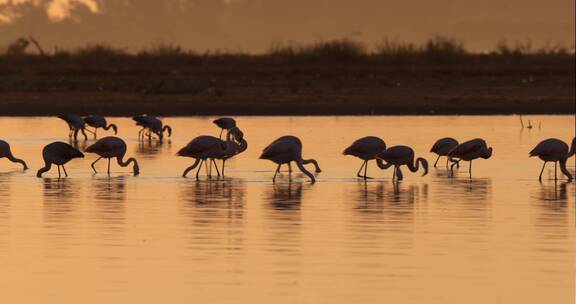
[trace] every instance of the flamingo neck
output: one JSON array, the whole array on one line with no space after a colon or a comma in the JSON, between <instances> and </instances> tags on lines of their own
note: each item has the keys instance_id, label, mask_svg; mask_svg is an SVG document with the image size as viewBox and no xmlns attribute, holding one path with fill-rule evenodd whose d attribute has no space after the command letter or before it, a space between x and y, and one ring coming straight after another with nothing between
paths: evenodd
<instances>
[{"instance_id":1,"label":"flamingo neck","mask_svg":"<svg viewBox=\"0 0 576 304\"><path fill-rule=\"evenodd\" d=\"M10 153L7 157L10 161L17 163L19 163L23 165L24 169L28 169L28 167L26 163L22 160L15 157Z\"/></svg>"},{"instance_id":2,"label":"flamingo neck","mask_svg":"<svg viewBox=\"0 0 576 304\"><path fill-rule=\"evenodd\" d=\"M303 165L302 161L301 160L297 160L296 163L301 172L308 176L313 184L314 182L315 184L315 178L313 174L306 170L306 169Z\"/></svg>"},{"instance_id":3,"label":"flamingo neck","mask_svg":"<svg viewBox=\"0 0 576 304\"><path fill-rule=\"evenodd\" d=\"M123 161L123 156L119 157L117 157L117 161L119 165L123 167L126 167L131 164L129 163L134 163L133 167L134 171L134 175L138 175L139 173L139 166L137 160L134 158L129 158L125 161Z\"/></svg>"},{"instance_id":4,"label":"flamingo neck","mask_svg":"<svg viewBox=\"0 0 576 304\"><path fill-rule=\"evenodd\" d=\"M385 170L389 168L394 165L387 163L383 163L385 162L381 159L377 158L376 161L377 165L380 169Z\"/></svg>"},{"instance_id":5,"label":"flamingo neck","mask_svg":"<svg viewBox=\"0 0 576 304\"><path fill-rule=\"evenodd\" d=\"M47 163L46 162L45 167L44 167L38 170L36 176L38 177L42 177L42 174L50 170L51 167L51 163Z\"/></svg>"},{"instance_id":6,"label":"flamingo neck","mask_svg":"<svg viewBox=\"0 0 576 304\"><path fill-rule=\"evenodd\" d=\"M568 170L566 166L566 164L567 160L562 160L564 161L560 161L560 168L563 173L563 174L567 176L569 181L570 181L574 178Z\"/></svg>"}]
</instances>

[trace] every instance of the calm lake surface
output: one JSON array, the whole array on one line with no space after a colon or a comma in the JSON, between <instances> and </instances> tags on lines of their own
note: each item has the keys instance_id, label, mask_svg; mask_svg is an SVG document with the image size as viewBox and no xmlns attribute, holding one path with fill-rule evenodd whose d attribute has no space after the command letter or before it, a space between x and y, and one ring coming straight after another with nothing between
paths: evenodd
<instances>
[{"instance_id":1,"label":"calm lake surface","mask_svg":"<svg viewBox=\"0 0 576 304\"><path fill-rule=\"evenodd\" d=\"M211 123L212 117L163 119L175 132L163 145L137 141L138 127L128 118L108 118L119 126L119 135L128 142L128 156L135 156L140 162L141 176L131 177L130 168L120 168L113 162L111 178L104 174L93 175L90 164L97 156L74 160L66 166L69 177L58 180L55 166L43 179L34 176L43 163L40 151L45 144L56 140L67 141L68 126L58 118L0 118L1 138L9 142L15 155L27 161L31 169L23 173L20 165L0 159L0 289L5 303L454 303L575 303L575 183L554 182L554 166L550 164L541 183L537 181L542 162L527 155L540 140L554 136L568 142L574 137L574 116L525 116L536 128L521 130L518 116L436 117L237 117L248 143L248 151L227 162L227 178L212 181L181 177L182 171L194 161L174 154L195 136L206 134L218 136L220 130ZM432 164L436 156L428 152L435 140L449 135L461 141L481 136L495 149L491 159L474 161L473 178L468 179L466 162L452 179L444 167L432 168L427 176L403 170L405 180L395 186L391 181L392 170L381 171L371 162L367 174L377 178L365 182L354 177L362 161L341 153L351 142L367 134L382 137L388 145L408 145ZM277 137L289 134L302 138L304 158L315 158L323 169L313 186L296 170L290 183L285 172L273 184L274 163L257 159L262 149ZM574 157L569 162L569 170L574 173ZM105 173L106 164L104 160L97 165ZM79 141L80 149L93 142ZM100 136L113 133L99 130Z\"/></svg>"}]
</instances>

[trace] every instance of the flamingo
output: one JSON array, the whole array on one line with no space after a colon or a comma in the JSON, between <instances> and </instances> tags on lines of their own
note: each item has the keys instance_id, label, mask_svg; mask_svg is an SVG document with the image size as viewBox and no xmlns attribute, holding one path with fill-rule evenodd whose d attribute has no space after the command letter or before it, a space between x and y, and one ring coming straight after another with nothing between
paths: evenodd
<instances>
[{"instance_id":1,"label":"flamingo","mask_svg":"<svg viewBox=\"0 0 576 304\"><path fill-rule=\"evenodd\" d=\"M107 131L111 128L113 129L115 136L118 132L118 127L114 124L108 124L106 120L103 116L95 115L89 115L91 116L84 117L83 120L84 120L86 124L94 128L94 135L95 139L97 135L97 130L98 128L102 128Z\"/></svg>"},{"instance_id":2,"label":"flamingo","mask_svg":"<svg viewBox=\"0 0 576 304\"><path fill-rule=\"evenodd\" d=\"M376 159L376 155L384 151L386 148L385 142L381 139L377 137L371 136L366 136L368 137L363 137L353 142L349 147L344 150L343 155L349 155L357 157L363 160L363 163L357 173L357 177L361 177L368 180L367 173L367 167L368 161ZM359 175L363 168L364 170L364 175Z\"/></svg>"},{"instance_id":3,"label":"flamingo","mask_svg":"<svg viewBox=\"0 0 576 304\"><path fill-rule=\"evenodd\" d=\"M414 160L415 155L413 149L407 146L398 145L400 146L394 146L387 149L377 155L376 158L386 162L386 164L379 163L379 167L382 169L386 169L393 165L394 167L393 177L393 181L402 180L403 176L400 170L400 166L405 165L409 168L410 171L415 172L419 170L420 164L424 169L424 173L421 175L424 176L428 173L428 163L426 159L420 157Z\"/></svg>"},{"instance_id":4,"label":"flamingo","mask_svg":"<svg viewBox=\"0 0 576 304\"><path fill-rule=\"evenodd\" d=\"M301 172L308 176L310 179L311 183L315 183L315 177L303 166L304 164L313 163L315 167L315 172L322 172L316 160L312 159L306 160L302 158L302 144L299 138L292 136L284 136L279 138L266 147L259 158L270 160L279 165L278 166L273 177L273 182L274 182L282 164L290 163L292 161L296 162L297 165Z\"/></svg>"},{"instance_id":5,"label":"flamingo","mask_svg":"<svg viewBox=\"0 0 576 304\"><path fill-rule=\"evenodd\" d=\"M24 170L27 170L28 168L27 164L24 161L13 156L10 146L6 141L2 140L0 140L0 158L4 158L5 157L12 162L22 164Z\"/></svg>"},{"instance_id":6,"label":"flamingo","mask_svg":"<svg viewBox=\"0 0 576 304\"><path fill-rule=\"evenodd\" d=\"M236 122L233 118L227 117L221 117L223 118L219 118L213 121L213 123L217 125L221 130L219 137L220 139L222 136L222 134L224 130L229 130L235 127L236 127Z\"/></svg>"},{"instance_id":7,"label":"flamingo","mask_svg":"<svg viewBox=\"0 0 576 304\"><path fill-rule=\"evenodd\" d=\"M567 169L566 166L567 159L576 153L576 136L572 142L570 150L568 149L568 145L561 140L555 138L551 138L541 141L529 154L531 158L537 156L544 161L539 177L539 181L541 181L543 172L547 162L553 161L555 165L555 180L557 180L557 163L559 162L562 173L567 176L569 181L571 181L573 177Z\"/></svg>"},{"instance_id":8,"label":"flamingo","mask_svg":"<svg viewBox=\"0 0 576 304\"><path fill-rule=\"evenodd\" d=\"M95 143L85 149L85 152L90 153L95 153L100 157L94 161L91 166L96 174L97 172L95 166L96 163L103 158L108 159L108 169L107 173L110 174L110 162L111 158L116 158L117 162L120 166L125 167L133 163L133 173L135 176L139 174L139 168L137 160L134 158L128 158L125 162L123 159L126 153L126 143L122 139L112 136L108 136L110 137L105 137L99 140Z\"/></svg>"},{"instance_id":9,"label":"flamingo","mask_svg":"<svg viewBox=\"0 0 576 304\"><path fill-rule=\"evenodd\" d=\"M449 137L445 137L438 140L437 140L431 149L430 152L437 154L438 156L434 164L434 167L436 167L439 160L441 156L445 156L447 157L446 164L446 168L448 168L448 164L449 160L447 156L448 156L449 152L458 145L458 141L453 138Z\"/></svg>"},{"instance_id":10,"label":"flamingo","mask_svg":"<svg viewBox=\"0 0 576 304\"><path fill-rule=\"evenodd\" d=\"M39 169L37 173L37 177L42 177L42 174L50 170L52 164L57 165L58 169L58 177L61 178L60 167L61 165L66 176L68 176L64 165L74 158L83 158L84 154L75 148L68 144L63 142L54 142L49 144L44 147L42 153L45 164L43 168Z\"/></svg>"},{"instance_id":11,"label":"flamingo","mask_svg":"<svg viewBox=\"0 0 576 304\"><path fill-rule=\"evenodd\" d=\"M162 121L154 116L144 115L140 115L138 116L134 116L132 120L136 121L136 125L143 127L138 133L139 137L144 137L144 132L147 128L149 131L148 136L151 140L151 133L155 133L159 138L161 142L163 138L163 134L166 130L168 133L168 137L170 137L172 133L172 128L167 125L163 125Z\"/></svg>"},{"instance_id":12,"label":"flamingo","mask_svg":"<svg viewBox=\"0 0 576 304\"><path fill-rule=\"evenodd\" d=\"M74 136L74 140L77 141L77 136L79 131L82 133L85 138L85 140L87 140L87 136L85 132L86 131L90 131L86 129L86 124L82 118L80 116L72 114L62 114L57 116L59 118L63 120L68 124L69 128L69 133L68 137L72 137L72 135Z\"/></svg>"},{"instance_id":13,"label":"flamingo","mask_svg":"<svg viewBox=\"0 0 576 304\"><path fill-rule=\"evenodd\" d=\"M469 177L471 178L472 161L478 158L489 159L492 155L493 147L488 147L484 139L476 138L460 144L451 150L448 155L449 160L453 162L450 168L453 175L453 167L461 160L470 161L469 170ZM456 160L453 158L459 158Z\"/></svg>"},{"instance_id":14,"label":"flamingo","mask_svg":"<svg viewBox=\"0 0 576 304\"><path fill-rule=\"evenodd\" d=\"M204 135L196 137L191 141L176 154L179 156L195 158L195 162L182 173L185 178L189 171L193 170L194 168L198 167L196 174L196 179L199 180L199 172L203 163L207 160L211 161L214 159L221 159L226 156L233 154L236 150L241 150L243 145L247 145L246 141L243 138L239 139L241 136L238 128L234 128L228 131L226 142L221 140L221 139L211 136ZM241 141L240 145L235 141Z\"/></svg>"},{"instance_id":15,"label":"flamingo","mask_svg":"<svg viewBox=\"0 0 576 304\"><path fill-rule=\"evenodd\" d=\"M238 146L234 145L233 145L231 150L226 151L226 153L215 158L217 159L222 159L222 176L224 176L225 166L225 162L230 158L234 157L234 156L243 152L247 149L247 141L244 139L242 131L236 127L235 127L230 130L233 130L237 133L233 134L236 140L241 142ZM215 162L214 163L217 172L218 174L218 169Z\"/></svg>"}]
</instances>

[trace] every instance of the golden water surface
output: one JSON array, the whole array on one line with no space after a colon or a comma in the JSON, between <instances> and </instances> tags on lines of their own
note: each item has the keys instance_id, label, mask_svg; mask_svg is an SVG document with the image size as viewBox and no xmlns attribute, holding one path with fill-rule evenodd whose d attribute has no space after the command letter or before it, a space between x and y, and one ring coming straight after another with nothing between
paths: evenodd
<instances>
[{"instance_id":1,"label":"golden water surface","mask_svg":"<svg viewBox=\"0 0 576 304\"><path fill-rule=\"evenodd\" d=\"M574 116L528 116L535 128L521 130L517 116L437 117L404 116L400 117L237 117L248 143L248 151L227 162L227 178L216 180L181 178L181 172L194 161L174 154L196 135L220 133L210 117L164 119L174 130L173 136L162 144L137 141L138 129L129 118L108 118L119 126L119 135L128 142L128 156L134 156L140 161L141 175L133 178L129 169L112 164L112 175L93 174L89 164L97 158L92 154L67 164L68 178L58 179L55 167L42 178L35 178L35 171L42 166L41 149L47 143L58 140L67 141L67 124L56 118L0 118L1 138L9 142L15 155L27 161L31 169L23 173L20 165L0 159L0 286L2 303L510 303L573 303L575 286L575 183L553 182L553 164L545 172L542 184L537 179L542 162L527 155L540 140L554 136L568 142L574 135ZM392 170L380 171L372 162L367 173L376 178L365 182L354 177L362 161L340 154L353 140L366 135L380 136L388 145L407 144L432 163L436 157L428 152L435 139L449 135L461 141L482 136L494 149L493 158L474 161L472 180L467 175L468 164L464 164L452 179L444 167L432 168L427 176L404 169L404 181L396 185L391 182ZM274 185L271 181L275 164L258 158L261 149L280 135L298 135L304 143L304 157L317 159L323 171L312 186L296 171L290 183L283 172ZM574 158L570 159L569 170L574 173ZM79 141L80 148L92 143ZM104 160L98 167L105 172Z\"/></svg>"}]
</instances>

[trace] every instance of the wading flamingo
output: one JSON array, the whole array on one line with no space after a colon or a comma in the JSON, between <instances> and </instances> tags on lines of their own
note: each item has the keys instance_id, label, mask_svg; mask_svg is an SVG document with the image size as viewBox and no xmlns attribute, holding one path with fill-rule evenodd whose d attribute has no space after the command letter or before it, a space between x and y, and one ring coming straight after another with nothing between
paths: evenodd
<instances>
[{"instance_id":1,"label":"wading flamingo","mask_svg":"<svg viewBox=\"0 0 576 304\"><path fill-rule=\"evenodd\" d=\"M445 137L438 140L437 140L431 149L430 152L437 154L438 156L434 164L434 167L436 167L439 160L441 156L446 156L446 168L448 168L449 159L448 156L449 152L458 145L458 141L453 138L449 137Z\"/></svg>"},{"instance_id":2,"label":"wading flamingo","mask_svg":"<svg viewBox=\"0 0 576 304\"><path fill-rule=\"evenodd\" d=\"M133 163L133 173L135 176L139 174L139 168L137 160L134 158L128 158L125 162L123 159L126 153L126 143L121 139L117 137L109 136L110 137L105 137L99 140L95 143L85 149L85 153L95 153L100 157L94 161L91 166L96 174L97 172L95 166L96 163L103 158L106 158L108 161L108 168L107 173L110 174L110 162L111 158L116 158L119 165L123 167L127 167L131 163Z\"/></svg>"},{"instance_id":3,"label":"wading flamingo","mask_svg":"<svg viewBox=\"0 0 576 304\"><path fill-rule=\"evenodd\" d=\"M243 134L241 130L235 127L230 130L234 130L235 134L233 134L234 138L239 142L239 145L234 145L230 146L233 148L227 150L221 157L216 157L216 159L222 159L222 176L224 176L225 166L225 161L245 151L246 150L248 145L246 140L244 139ZM217 173L219 174L217 166L215 162L214 163Z\"/></svg>"},{"instance_id":4,"label":"wading flamingo","mask_svg":"<svg viewBox=\"0 0 576 304\"><path fill-rule=\"evenodd\" d=\"M428 173L428 163L425 159L420 157L415 160L415 155L413 149L407 146L394 146L387 149L377 155L376 158L386 162L386 164L379 164L380 169L386 169L390 167L390 166L394 166L393 181L402 180L403 176L400 170L400 166L405 165L408 167L411 172L418 172L420 165L424 168L424 173L421 175L424 176Z\"/></svg>"},{"instance_id":5,"label":"wading flamingo","mask_svg":"<svg viewBox=\"0 0 576 304\"><path fill-rule=\"evenodd\" d=\"M97 136L97 128L101 128L107 131L111 128L113 129L115 136L118 132L118 127L114 124L108 124L106 120L103 116L95 115L91 115L84 118L85 123L90 126L94 128L94 138L98 137Z\"/></svg>"},{"instance_id":6,"label":"wading flamingo","mask_svg":"<svg viewBox=\"0 0 576 304\"><path fill-rule=\"evenodd\" d=\"M73 134L73 136L75 141L77 141L78 132L81 132L85 138L86 141L88 137L85 132L85 131L92 132L92 131L86 129L86 124L82 118L80 116L72 114L63 114L56 116L59 118L63 120L68 124L69 128L69 132L68 137L71 138Z\"/></svg>"},{"instance_id":7,"label":"wading flamingo","mask_svg":"<svg viewBox=\"0 0 576 304\"><path fill-rule=\"evenodd\" d=\"M477 138L460 144L450 151L448 155L449 159L452 163L450 168L453 176L453 169L454 165L457 165L460 160L469 161L469 177L471 178L472 161L478 158L489 159L492 155L493 147L488 147L486 143L483 139Z\"/></svg>"},{"instance_id":8,"label":"wading flamingo","mask_svg":"<svg viewBox=\"0 0 576 304\"><path fill-rule=\"evenodd\" d=\"M353 142L349 147L344 150L343 155L349 155L357 157L363 160L363 163L357 173L357 177L368 179L367 174L367 166L369 161L376 159L376 155L384 151L386 148L385 142L381 139L377 137L372 136L368 136L359 139ZM364 169L364 174L360 175L361 170Z\"/></svg>"},{"instance_id":9,"label":"wading flamingo","mask_svg":"<svg viewBox=\"0 0 576 304\"><path fill-rule=\"evenodd\" d=\"M272 161L278 165L273 178L273 182L274 182L282 164L290 163L292 161L296 162L297 165L301 172L308 176L313 184L315 181L315 177L302 165L312 163L315 167L315 172L322 172L316 160L312 159L307 159L309 160L302 159L302 143L296 136L283 136L276 140L264 149L259 159L266 159Z\"/></svg>"},{"instance_id":10,"label":"wading flamingo","mask_svg":"<svg viewBox=\"0 0 576 304\"><path fill-rule=\"evenodd\" d=\"M569 158L576 153L575 149L576 141L576 136L572 142L570 150L568 149L568 145L561 140L555 138L551 138L541 141L529 154L531 158L537 156L544 161L539 177L539 181L541 181L543 172L547 162L554 162L555 166L555 180L557 180L557 163L560 163L560 167L563 174L567 176L569 181L571 181L573 177L567 169L566 167L566 163Z\"/></svg>"},{"instance_id":11,"label":"wading flamingo","mask_svg":"<svg viewBox=\"0 0 576 304\"><path fill-rule=\"evenodd\" d=\"M12 162L17 163L19 163L23 165L23 169L25 170L29 169L27 165L24 161L13 156L10 146L6 141L2 140L0 140L0 158L4 158L5 157Z\"/></svg>"},{"instance_id":12,"label":"wading flamingo","mask_svg":"<svg viewBox=\"0 0 576 304\"><path fill-rule=\"evenodd\" d=\"M226 141L222 141L221 139L211 136L198 136L191 141L177 153L178 156L189 157L196 159L193 165L185 169L182 176L185 178L189 171L193 170L194 168L198 167L196 174L196 179L199 179L199 172L203 163L207 160L211 161L214 159L221 159L226 155L234 154L234 151L242 149L240 145L246 145L244 138L238 139L241 136L238 128L234 128L228 131ZM211 177L210 172L208 177Z\"/></svg>"},{"instance_id":13,"label":"wading flamingo","mask_svg":"<svg viewBox=\"0 0 576 304\"><path fill-rule=\"evenodd\" d=\"M139 138L144 138L146 129L148 132L148 137L150 141L152 132L157 135L161 142L163 138L163 134L166 130L168 133L168 137L170 137L172 133L171 127L167 125L163 125L162 121L154 116L144 115L140 115L138 116L134 116L132 120L136 121L136 125L140 126L143 128L138 132Z\"/></svg>"},{"instance_id":14,"label":"wading flamingo","mask_svg":"<svg viewBox=\"0 0 576 304\"><path fill-rule=\"evenodd\" d=\"M227 117L221 117L223 118L219 118L213 121L213 123L217 125L221 130L219 137L220 139L222 136L222 134L224 130L229 130L236 127L236 122L233 118Z\"/></svg>"},{"instance_id":15,"label":"wading flamingo","mask_svg":"<svg viewBox=\"0 0 576 304\"><path fill-rule=\"evenodd\" d=\"M58 177L61 178L60 166L62 166L66 177L68 176L64 165L74 158L83 158L84 154L75 148L68 144L63 142L54 142L49 144L44 147L42 153L45 164L43 168L39 169L37 173L37 177L41 177L43 173L44 173L50 170L52 164L57 165L58 171Z\"/></svg>"}]
</instances>

